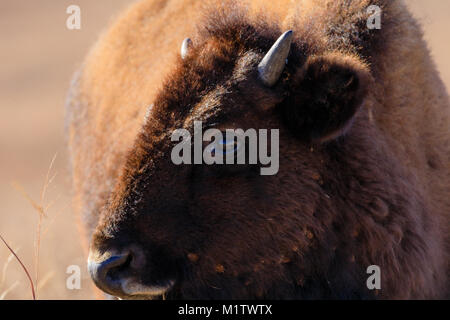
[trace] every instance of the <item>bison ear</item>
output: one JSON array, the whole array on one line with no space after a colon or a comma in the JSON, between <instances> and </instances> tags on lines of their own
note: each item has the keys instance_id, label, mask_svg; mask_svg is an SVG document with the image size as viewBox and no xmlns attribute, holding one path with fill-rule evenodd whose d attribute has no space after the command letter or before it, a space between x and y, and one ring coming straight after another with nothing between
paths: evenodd
<instances>
[{"instance_id":1,"label":"bison ear","mask_svg":"<svg viewBox=\"0 0 450 320\"><path fill-rule=\"evenodd\" d=\"M341 54L330 54L326 55L309 57L305 63L297 72L292 79L288 96L282 107L284 117L289 127L300 136L312 141L324 142L335 138L343 134L349 128L356 113L359 109L364 99L370 76L367 66L355 57Z\"/></svg>"}]
</instances>

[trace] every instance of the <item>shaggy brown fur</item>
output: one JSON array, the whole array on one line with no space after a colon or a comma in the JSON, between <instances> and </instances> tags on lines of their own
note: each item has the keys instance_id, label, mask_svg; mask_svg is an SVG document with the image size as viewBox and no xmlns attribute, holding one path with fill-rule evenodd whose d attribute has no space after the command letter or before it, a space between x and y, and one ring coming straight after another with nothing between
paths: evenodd
<instances>
[{"instance_id":1,"label":"shaggy brown fur","mask_svg":"<svg viewBox=\"0 0 450 320\"><path fill-rule=\"evenodd\" d=\"M90 54L75 80L68 101L68 134L72 157L75 208L86 220L87 238L93 235L92 248L101 251L137 244L145 248L148 260L140 279L144 284L170 278L178 280L168 298L373 298L396 299L445 297L448 293L450 198L450 112L448 95L431 60L420 29L401 1L381 0L329 0L277 1L277 7L251 0L247 10L227 2L205 11L200 10L200 1L174 1L150 0L136 4L104 34ZM254 166L173 165L170 159L172 130L183 127L191 130L194 119L223 128L280 128L280 169L276 176L261 176ZM295 32L286 70L274 88L265 88L257 78L256 65L281 33L289 28ZM373 3L383 8L381 30L368 30L366 8ZM383 285L379 291L368 290L366 268L371 264L380 265ZM193 39L194 47L184 61L179 56L179 46L186 35ZM146 121L144 115L151 104Z\"/></svg>"}]
</instances>

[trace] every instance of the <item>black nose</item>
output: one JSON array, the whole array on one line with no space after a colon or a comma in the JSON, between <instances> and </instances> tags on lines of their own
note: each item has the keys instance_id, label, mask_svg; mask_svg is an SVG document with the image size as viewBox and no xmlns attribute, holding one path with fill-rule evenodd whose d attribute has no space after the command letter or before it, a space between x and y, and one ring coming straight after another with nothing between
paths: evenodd
<instances>
[{"instance_id":1,"label":"black nose","mask_svg":"<svg viewBox=\"0 0 450 320\"><path fill-rule=\"evenodd\" d=\"M99 251L94 248L91 248L88 261L88 269L92 279L99 288L105 292L114 296L127 299L145 299L163 295L174 286L175 279L171 277L163 277L149 282L143 283L142 279L152 273L152 268L148 266L146 256L144 251L140 246L132 245L128 249L117 251L118 250Z\"/></svg>"},{"instance_id":2,"label":"black nose","mask_svg":"<svg viewBox=\"0 0 450 320\"><path fill-rule=\"evenodd\" d=\"M105 252L100 256L94 252L91 251L88 262L88 269L92 279L100 289L110 294L117 296L121 296L125 294L123 287L123 282L124 280L123 275L130 272L131 264L133 257L132 253L129 251L119 253L115 252Z\"/></svg>"}]
</instances>

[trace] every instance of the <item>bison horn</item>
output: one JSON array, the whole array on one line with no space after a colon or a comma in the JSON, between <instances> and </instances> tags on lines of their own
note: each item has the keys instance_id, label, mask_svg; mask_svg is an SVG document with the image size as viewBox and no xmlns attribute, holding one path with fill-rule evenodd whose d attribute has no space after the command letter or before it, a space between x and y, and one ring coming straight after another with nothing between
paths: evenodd
<instances>
[{"instance_id":1,"label":"bison horn","mask_svg":"<svg viewBox=\"0 0 450 320\"><path fill-rule=\"evenodd\" d=\"M285 66L287 57L289 53L292 39L292 29L282 34L277 40L258 65L258 69L259 77L266 86L271 87L277 82L283 71Z\"/></svg>"},{"instance_id":2,"label":"bison horn","mask_svg":"<svg viewBox=\"0 0 450 320\"><path fill-rule=\"evenodd\" d=\"M190 38L185 38L182 43L181 48L181 58L184 59L187 55L192 45L192 42Z\"/></svg>"}]
</instances>

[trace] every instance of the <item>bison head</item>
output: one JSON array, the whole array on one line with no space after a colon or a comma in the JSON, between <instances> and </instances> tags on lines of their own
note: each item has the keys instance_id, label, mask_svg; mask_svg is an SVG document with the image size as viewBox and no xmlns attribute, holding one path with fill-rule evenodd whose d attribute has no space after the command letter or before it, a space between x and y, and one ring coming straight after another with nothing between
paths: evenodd
<instances>
[{"instance_id":1,"label":"bison head","mask_svg":"<svg viewBox=\"0 0 450 320\"><path fill-rule=\"evenodd\" d=\"M281 298L327 295L332 291L330 282L341 288L353 286L337 280L341 271L349 279L360 270L351 258L340 251L342 238L335 235L341 232L353 233L358 231L345 228L345 213L340 211L346 190L339 178L339 170L352 171L346 159L363 135L357 137L352 146L353 128L349 130L363 102L370 77L365 64L352 54L337 52L313 52L294 39L291 30L279 36L258 33L249 27L242 27L239 31L227 30L217 31L194 41L184 40L181 56L149 110L145 122L128 155L120 176L103 211L92 240L88 268L97 286L106 292L122 298L152 298L164 295L171 298ZM174 164L170 157L174 146L171 136L175 129L184 129L192 133L194 121L202 121L203 128L232 129L279 129L279 171L273 175L260 175L260 164Z\"/></svg>"}]
</instances>

